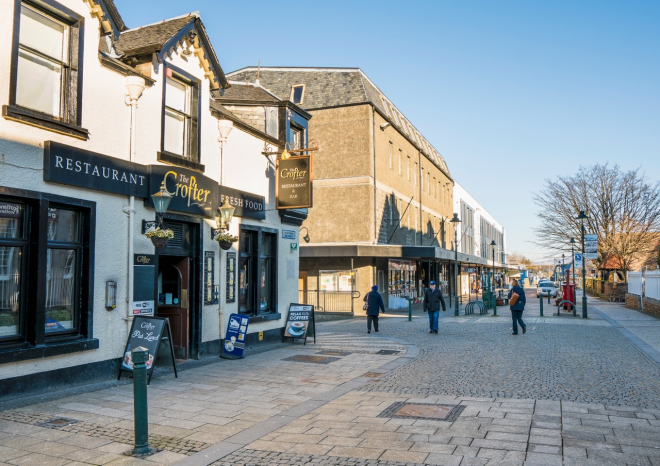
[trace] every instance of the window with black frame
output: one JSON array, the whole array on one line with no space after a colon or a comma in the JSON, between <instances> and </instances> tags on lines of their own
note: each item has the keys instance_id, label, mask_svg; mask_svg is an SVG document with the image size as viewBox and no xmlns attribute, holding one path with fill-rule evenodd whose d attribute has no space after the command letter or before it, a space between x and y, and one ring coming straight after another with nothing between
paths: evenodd
<instances>
[{"instance_id":1,"label":"window with black frame","mask_svg":"<svg viewBox=\"0 0 660 466\"><path fill-rule=\"evenodd\" d=\"M25 267L27 243L25 222L27 206L19 203L0 201L0 341L4 342L18 340L23 338L25 325L25 299L21 291L25 284Z\"/></svg>"},{"instance_id":2,"label":"window with black frame","mask_svg":"<svg viewBox=\"0 0 660 466\"><path fill-rule=\"evenodd\" d=\"M163 151L172 154L197 162L199 161L198 141L199 137L198 115L199 107L198 103L199 83L173 72L168 68L165 82L164 97L163 142Z\"/></svg>"},{"instance_id":3,"label":"window with black frame","mask_svg":"<svg viewBox=\"0 0 660 466\"><path fill-rule=\"evenodd\" d=\"M60 128L62 132L81 137L86 138L88 133L81 128L74 128L80 124L81 93L80 89L82 61L82 18L64 7L49 1L49 8L40 8L36 2L20 2L17 6L15 20L18 33L14 46L11 81L10 105L3 110L5 117L43 126L49 129ZM74 125L65 127L58 122Z\"/></svg>"},{"instance_id":4,"label":"window with black frame","mask_svg":"<svg viewBox=\"0 0 660 466\"><path fill-rule=\"evenodd\" d=\"M78 296L81 255L82 251L80 214L76 211L57 208L48 208L48 238L46 276L45 332L47 336L63 333L77 333L79 327L78 304Z\"/></svg>"},{"instance_id":5,"label":"window with black frame","mask_svg":"<svg viewBox=\"0 0 660 466\"><path fill-rule=\"evenodd\" d=\"M240 251L238 275L239 312L250 315L268 314L276 312L276 259L277 235L265 232L246 230L241 230L239 244Z\"/></svg>"}]
</instances>

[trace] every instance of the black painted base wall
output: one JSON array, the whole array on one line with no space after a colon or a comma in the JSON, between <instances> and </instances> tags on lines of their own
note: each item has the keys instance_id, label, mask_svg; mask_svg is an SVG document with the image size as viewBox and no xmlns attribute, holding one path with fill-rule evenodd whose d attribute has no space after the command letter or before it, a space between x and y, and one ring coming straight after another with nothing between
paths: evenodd
<instances>
[{"instance_id":1,"label":"black painted base wall","mask_svg":"<svg viewBox=\"0 0 660 466\"><path fill-rule=\"evenodd\" d=\"M22 395L34 395L67 388L84 383L95 383L112 379L117 377L121 358L109 360L75 366L0 380L0 397Z\"/></svg>"},{"instance_id":2,"label":"black painted base wall","mask_svg":"<svg viewBox=\"0 0 660 466\"><path fill-rule=\"evenodd\" d=\"M73 387L78 385L102 382L116 379L122 358L103 361L31 374L0 380L0 400L5 397L36 395ZM261 345L281 342L283 328L277 328L262 332L264 336L262 341L258 341L258 332L246 335L246 350L249 354L250 349L257 348ZM225 340L215 340L201 343L199 347L199 360L219 355Z\"/></svg>"}]
</instances>

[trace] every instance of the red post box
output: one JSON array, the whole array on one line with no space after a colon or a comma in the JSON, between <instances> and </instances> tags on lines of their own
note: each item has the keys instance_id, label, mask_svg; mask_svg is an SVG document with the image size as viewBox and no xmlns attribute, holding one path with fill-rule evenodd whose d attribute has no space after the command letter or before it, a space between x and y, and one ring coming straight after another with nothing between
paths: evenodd
<instances>
[{"instance_id":1,"label":"red post box","mask_svg":"<svg viewBox=\"0 0 660 466\"><path fill-rule=\"evenodd\" d=\"M575 284L570 282L570 272L568 270L566 275L567 279L566 283L562 283L563 301L569 301L575 304ZM572 311L572 305L568 304L563 304L563 308L569 311Z\"/></svg>"}]
</instances>

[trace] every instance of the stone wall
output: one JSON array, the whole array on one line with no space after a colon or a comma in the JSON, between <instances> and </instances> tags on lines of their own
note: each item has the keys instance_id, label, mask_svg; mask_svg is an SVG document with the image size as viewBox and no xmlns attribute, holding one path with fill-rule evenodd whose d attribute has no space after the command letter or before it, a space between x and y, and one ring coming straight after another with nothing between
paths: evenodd
<instances>
[{"instance_id":1,"label":"stone wall","mask_svg":"<svg viewBox=\"0 0 660 466\"><path fill-rule=\"evenodd\" d=\"M649 314L660 317L660 300L649 298L644 297L643 300L643 311Z\"/></svg>"},{"instance_id":2,"label":"stone wall","mask_svg":"<svg viewBox=\"0 0 660 466\"><path fill-rule=\"evenodd\" d=\"M626 308L637 310L641 309L640 308L640 295L626 294L625 299L625 304Z\"/></svg>"}]
</instances>

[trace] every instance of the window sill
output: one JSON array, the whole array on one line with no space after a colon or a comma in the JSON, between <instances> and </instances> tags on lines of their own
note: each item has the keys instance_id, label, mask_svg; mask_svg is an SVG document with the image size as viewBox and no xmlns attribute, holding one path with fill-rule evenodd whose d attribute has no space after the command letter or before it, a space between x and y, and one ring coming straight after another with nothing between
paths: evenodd
<instances>
[{"instance_id":1,"label":"window sill","mask_svg":"<svg viewBox=\"0 0 660 466\"><path fill-rule=\"evenodd\" d=\"M82 340L69 341L44 345L35 347L23 348L9 348L4 350L0 350L0 364L4 364L63 355L85 351L99 349L99 339L84 339Z\"/></svg>"},{"instance_id":2,"label":"window sill","mask_svg":"<svg viewBox=\"0 0 660 466\"><path fill-rule=\"evenodd\" d=\"M191 169L202 173L206 170L204 165L190 160L182 156L167 152L163 151L157 153L157 160L161 162L182 167Z\"/></svg>"},{"instance_id":3,"label":"window sill","mask_svg":"<svg viewBox=\"0 0 660 466\"><path fill-rule=\"evenodd\" d=\"M250 316L249 321L251 323L256 323L266 321L278 320L282 318L281 313L275 313L273 314L267 314L252 316Z\"/></svg>"},{"instance_id":4,"label":"window sill","mask_svg":"<svg viewBox=\"0 0 660 466\"><path fill-rule=\"evenodd\" d=\"M60 121L48 115L21 107L5 105L2 108L2 115L5 119L20 122L46 130L74 137L78 139L89 140L89 131L81 127Z\"/></svg>"}]
</instances>

